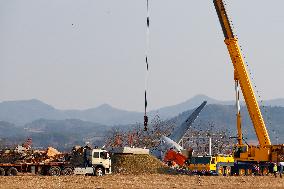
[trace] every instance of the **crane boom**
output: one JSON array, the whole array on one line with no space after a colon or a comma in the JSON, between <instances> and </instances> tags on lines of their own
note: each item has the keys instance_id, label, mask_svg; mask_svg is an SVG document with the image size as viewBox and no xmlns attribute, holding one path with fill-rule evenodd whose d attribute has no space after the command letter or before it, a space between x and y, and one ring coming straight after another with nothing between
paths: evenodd
<instances>
[{"instance_id":1,"label":"crane boom","mask_svg":"<svg viewBox=\"0 0 284 189\"><path fill-rule=\"evenodd\" d=\"M224 35L225 39L224 41L226 45L230 55L231 61L232 61L235 73L235 78L240 84L241 90L251 119L259 142L259 146L263 147L271 145L270 139L259 107L249 76L248 72L246 68L244 60L239 46L237 37L233 33L231 25L222 0L213 0L219 19ZM238 132L241 132L240 129L238 128Z\"/></svg>"}]
</instances>

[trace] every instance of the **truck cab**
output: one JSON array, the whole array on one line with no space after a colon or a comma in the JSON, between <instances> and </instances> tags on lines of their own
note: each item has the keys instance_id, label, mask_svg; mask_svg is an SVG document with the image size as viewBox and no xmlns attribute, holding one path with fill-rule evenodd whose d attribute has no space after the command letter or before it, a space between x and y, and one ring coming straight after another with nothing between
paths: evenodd
<instances>
[{"instance_id":1,"label":"truck cab","mask_svg":"<svg viewBox=\"0 0 284 189\"><path fill-rule=\"evenodd\" d=\"M101 167L105 173L103 174L109 174L111 171L111 162L109 154L106 150L98 149L91 149L93 150L89 150L88 154L89 152L88 160L94 168L95 167Z\"/></svg>"},{"instance_id":2,"label":"truck cab","mask_svg":"<svg viewBox=\"0 0 284 189\"><path fill-rule=\"evenodd\" d=\"M111 160L109 154L106 150L95 148L97 149L84 149L84 166L82 167L76 167L74 170L74 174L87 175L92 175L101 176L105 174L110 174L111 172Z\"/></svg>"}]
</instances>

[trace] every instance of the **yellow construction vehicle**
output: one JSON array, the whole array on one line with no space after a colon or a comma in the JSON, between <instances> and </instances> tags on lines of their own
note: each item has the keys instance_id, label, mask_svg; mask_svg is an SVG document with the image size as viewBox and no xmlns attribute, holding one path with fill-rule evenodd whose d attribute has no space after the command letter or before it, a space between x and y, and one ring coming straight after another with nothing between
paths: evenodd
<instances>
[{"instance_id":1,"label":"yellow construction vehicle","mask_svg":"<svg viewBox=\"0 0 284 189\"><path fill-rule=\"evenodd\" d=\"M231 173L231 169L233 168L234 164L234 158L230 155L217 155L213 156L193 156L189 159L188 170L189 170L193 173L207 175L230 175Z\"/></svg>"},{"instance_id":2,"label":"yellow construction vehicle","mask_svg":"<svg viewBox=\"0 0 284 189\"><path fill-rule=\"evenodd\" d=\"M232 168L234 171L234 158L230 155L223 155L219 154L212 156L213 155L197 156L192 156L192 150L190 151L186 151L176 152L175 150L171 149L166 152L164 159L164 162L168 164L169 165L177 165L180 167L182 167L188 171L193 174L206 175L230 175Z\"/></svg>"},{"instance_id":3,"label":"yellow construction vehicle","mask_svg":"<svg viewBox=\"0 0 284 189\"><path fill-rule=\"evenodd\" d=\"M268 169L271 162L279 162L284 161L284 145L272 145L255 95L243 57L239 46L237 37L234 35L224 4L222 0L213 0L222 29L224 34L225 39L224 41L227 47L234 69L234 75L236 94L237 116L237 135L238 143L236 146L233 154L237 164L235 167L236 174L241 174L241 172L247 173L255 172L259 170L263 172ZM243 95L249 114L251 120L254 127L255 132L258 139L259 145L249 145L243 143L242 130L240 109L239 98L239 85Z\"/></svg>"}]
</instances>

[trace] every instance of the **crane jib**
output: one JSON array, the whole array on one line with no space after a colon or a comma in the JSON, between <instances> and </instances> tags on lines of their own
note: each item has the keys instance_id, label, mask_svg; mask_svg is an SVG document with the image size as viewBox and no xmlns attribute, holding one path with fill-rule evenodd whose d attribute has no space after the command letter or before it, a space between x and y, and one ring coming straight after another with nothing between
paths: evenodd
<instances>
[{"instance_id":1,"label":"crane jib","mask_svg":"<svg viewBox=\"0 0 284 189\"><path fill-rule=\"evenodd\" d=\"M225 6L222 0L213 0L214 4L225 38L225 43L229 52L229 54L233 64L235 72L238 75L234 79L238 81L240 85L247 107L248 111L256 133L260 146L263 147L271 145L270 139L259 107L249 76L248 72L247 72L243 57L238 43L238 39L234 36L227 13L225 9ZM241 131L239 127L239 134L241 137Z\"/></svg>"},{"instance_id":2,"label":"crane jib","mask_svg":"<svg viewBox=\"0 0 284 189\"><path fill-rule=\"evenodd\" d=\"M224 4L222 0L213 0L214 5L220 22L223 32L225 39L234 38L234 36L232 28L229 21L228 16L226 12Z\"/></svg>"}]
</instances>

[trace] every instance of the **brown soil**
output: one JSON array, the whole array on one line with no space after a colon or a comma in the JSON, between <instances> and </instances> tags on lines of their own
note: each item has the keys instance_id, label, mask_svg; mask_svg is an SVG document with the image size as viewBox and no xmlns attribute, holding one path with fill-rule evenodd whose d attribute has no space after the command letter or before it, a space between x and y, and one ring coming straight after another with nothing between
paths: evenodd
<instances>
[{"instance_id":1,"label":"brown soil","mask_svg":"<svg viewBox=\"0 0 284 189\"><path fill-rule=\"evenodd\" d=\"M30 176L0 177L0 188L11 189L17 188L22 189L41 188L45 189L58 188L95 188L99 189L106 188L157 188L161 189L164 188L213 188L219 188L223 189L228 188L263 188L267 189L274 188L284 188L284 178L275 178L271 176L258 177L248 176L241 177L233 176L229 177L217 176L205 176L197 177L199 176L176 175L158 174L136 175L126 175L114 174L101 177L87 176L62 176L58 177L42 176Z\"/></svg>"}]
</instances>

